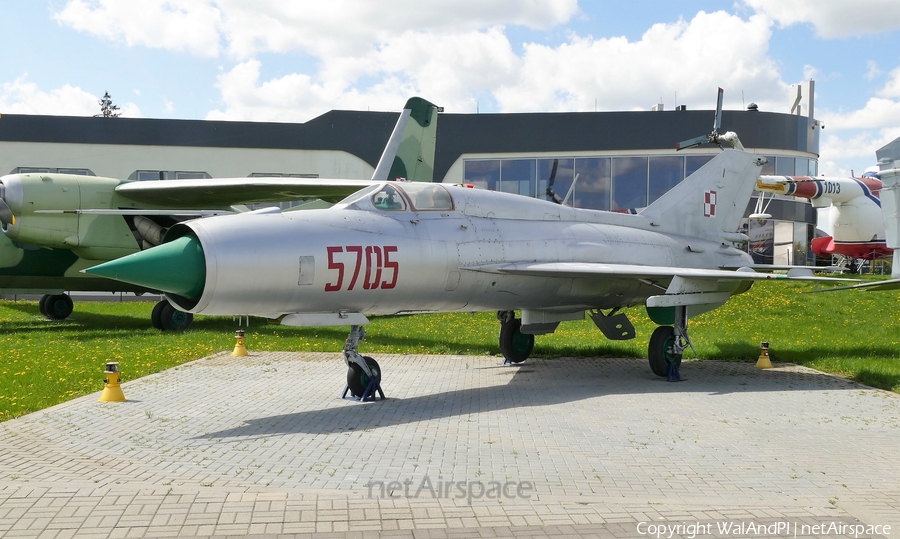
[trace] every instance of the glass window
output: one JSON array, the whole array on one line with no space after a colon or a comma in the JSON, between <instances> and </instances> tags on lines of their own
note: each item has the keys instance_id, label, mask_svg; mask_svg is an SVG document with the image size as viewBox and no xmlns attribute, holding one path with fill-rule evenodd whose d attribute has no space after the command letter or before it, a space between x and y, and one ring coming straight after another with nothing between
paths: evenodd
<instances>
[{"instance_id":1,"label":"glass window","mask_svg":"<svg viewBox=\"0 0 900 539\"><path fill-rule=\"evenodd\" d=\"M495 160L469 160L465 162L464 171L464 183L468 183L491 190L497 190L500 179L500 159Z\"/></svg>"},{"instance_id":2,"label":"glass window","mask_svg":"<svg viewBox=\"0 0 900 539\"><path fill-rule=\"evenodd\" d=\"M773 156L762 156L767 162L761 167L760 171L760 175L776 175L775 166L776 158Z\"/></svg>"},{"instance_id":3,"label":"glass window","mask_svg":"<svg viewBox=\"0 0 900 539\"><path fill-rule=\"evenodd\" d=\"M406 209L406 203L402 195L397 188L391 185L386 185L373 196L373 205L378 209L389 211L401 211Z\"/></svg>"},{"instance_id":4,"label":"glass window","mask_svg":"<svg viewBox=\"0 0 900 539\"><path fill-rule=\"evenodd\" d=\"M711 160L714 157L710 155L690 155L685 157L685 177L689 176Z\"/></svg>"},{"instance_id":5,"label":"glass window","mask_svg":"<svg viewBox=\"0 0 900 539\"><path fill-rule=\"evenodd\" d=\"M780 157L780 156L776 158L775 169L775 174L778 175L791 176L795 175L795 158L791 157Z\"/></svg>"},{"instance_id":6,"label":"glass window","mask_svg":"<svg viewBox=\"0 0 900 539\"><path fill-rule=\"evenodd\" d=\"M57 170L60 173L79 175L92 176L96 175L89 169L79 169L61 168Z\"/></svg>"},{"instance_id":7,"label":"glass window","mask_svg":"<svg viewBox=\"0 0 900 539\"><path fill-rule=\"evenodd\" d=\"M137 170L136 173L136 179L139 181L164 180L166 179L166 171L148 170Z\"/></svg>"},{"instance_id":8,"label":"glass window","mask_svg":"<svg viewBox=\"0 0 900 539\"><path fill-rule=\"evenodd\" d=\"M810 159L808 163L808 168L807 175L812 176L814 176L813 177L817 175L817 160L811 159Z\"/></svg>"},{"instance_id":9,"label":"glass window","mask_svg":"<svg viewBox=\"0 0 900 539\"><path fill-rule=\"evenodd\" d=\"M795 264L793 257L794 255L794 223L790 221L780 221L775 221L773 241L773 249L774 255L772 263L782 265L790 265ZM801 265L802 261L795 263Z\"/></svg>"},{"instance_id":10,"label":"glass window","mask_svg":"<svg viewBox=\"0 0 900 539\"><path fill-rule=\"evenodd\" d=\"M13 173L20 173L24 174L33 173L49 173L52 171L48 168L34 167L18 167L13 169Z\"/></svg>"},{"instance_id":11,"label":"glass window","mask_svg":"<svg viewBox=\"0 0 900 539\"><path fill-rule=\"evenodd\" d=\"M546 193L552 175L554 179L552 187L553 191L563 200L571 186L574 175L574 159L568 158L562 159L541 159L537 160L537 198L551 200ZM556 171L554 177L553 168L554 161L556 164Z\"/></svg>"},{"instance_id":12,"label":"glass window","mask_svg":"<svg viewBox=\"0 0 900 539\"><path fill-rule=\"evenodd\" d=\"M318 178L319 174L290 173L283 173L279 172L277 173L252 173L247 177L282 177L305 178Z\"/></svg>"},{"instance_id":13,"label":"glass window","mask_svg":"<svg viewBox=\"0 0 900 539\"><path fill-rule=\"evenodd\" d=\"M568 203L574 207L591 209L610 210L611 172L610 158L577 158L574 171L577 178L573 192Z\"/></svg>"},{"instance_id":14,"label":"glass window","mask_svg":"<svg viewBox=\"0 0 900 539\"><path fill-rule=\"evenodd\" d=\"M647 201L648 157L617 157L612 159L612 210L625 210L646 207Z\"/></svg>"},{"instance_id":15,"label":"glass window","mask_svg":"<svg viewBox=\"0 0 900 539\"><path fill-rule=\"evenodd\" d=\"M795 171L793 175L798 176L807 176L809 168L809 159L799 157L795 159Z\"/></svg>"},{"instance_id":16,"label":"glass window","mask_svg":"<svg viewBox=\"0 0 900 539\"><path fill-rule=\"evenodd\" d=\"M523 195L531 197L535 196L535 175L536 159L505 159L501 161L500 190L505 192Z\"/></svg>"},{"instance_id":17,"label":"glass window","mask_svg":"<svg viewBox=\"0 0 900 539\"><path fill-rule=\"evenodd\" d=\"M649 196L648 203L652 203L670 189L682 181L684 177L683 173L684 167L683 157L679 156L666 156L662 157L649 157Z\"/></svg>"},{"instance_id":18,"label":"glass window","mask_svg":"<svg viewBox=\"0 0 900 539\"><path fill-rule=\"evenodd\" d=\"M175 171L175 179L200 179L211 178L211 176L204 172L195 172L179 171Z\"/></svg>"},{"instance_id":19,"label":"glass window","mask_svg":"<svg viewBox=\"0 0 900 539\"><path fill-rule=\"evenodd\" d=\"M811 232L814 232L814 226L801 222L794 222L793 242L794 246L793 263L797 265L814 265L814 255L809 248L812 238Z\"/></svg>"}]
</instances>

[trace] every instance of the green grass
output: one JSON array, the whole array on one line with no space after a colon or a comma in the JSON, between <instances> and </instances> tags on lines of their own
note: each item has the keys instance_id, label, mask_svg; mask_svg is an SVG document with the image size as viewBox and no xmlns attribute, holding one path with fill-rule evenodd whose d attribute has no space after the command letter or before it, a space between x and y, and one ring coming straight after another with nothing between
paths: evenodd
<instances>
[{"instance_id":1,"label":"green grass","mask_svg":"<svg viewBox=\"0 0 900 539\"><path fill-rule=\"evenodd\" d=\"M236 324L230 317L196 317L191 330L183 333L162 333L150 327L151 303L77 302L74 314L67 321L47 321L39 314L36 302L0 301L0 422L102 389L104 364L118 360L125 382L233 347ZM719 309L691 319L690 334L697 352L686 351L685 360L696 358L756 362L761 341L769 341L771 360L800 364L844 376L872 386L900 392L900 322L897 315L899 293L846 291L820 294L799 294L815 287L805 283L762 282ZM360 346L363 353L498 355L497 335L499 326L493 313L375 317L367 328L368 340ZM533 357L646 357L647 341L655 326L640 307L627 311L637 330L637 338L630 341L607 341L589 320L563 323L555 334L537 337ZM341 351L347 332L347 328L289 328L252 318L246 341L249 351Z\"/></svg>"}]
</instances>

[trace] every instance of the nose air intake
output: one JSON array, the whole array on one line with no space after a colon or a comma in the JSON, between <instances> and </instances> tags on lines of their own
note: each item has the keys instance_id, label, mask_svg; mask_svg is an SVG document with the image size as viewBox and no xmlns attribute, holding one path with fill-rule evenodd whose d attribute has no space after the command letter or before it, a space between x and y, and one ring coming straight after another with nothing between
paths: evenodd
<instances>
[{"instance_id":1,"label":"nose air intake","mask_svg":"<svg viewBox=\"0 0 900 539\"><path fill-rule=\"evenodd\" d=\"M185 235L162 245L84 270L86 273L122 281L190 299L197 299L202 295L206 277L206 263L203 249L198 239L191 235Z\"/></svg>"},{"instance_id":2,"label":"nose air intake","mask_svg":"<svg viewBox=\"0 0 900 539\"><path fill-rule=\"evenodd\" d=\"M5 186L0 183L0 224L4 230L10 225L14 225L16 221L13 213L6 201L5 196Z\"/></svg>"}]
</instances>

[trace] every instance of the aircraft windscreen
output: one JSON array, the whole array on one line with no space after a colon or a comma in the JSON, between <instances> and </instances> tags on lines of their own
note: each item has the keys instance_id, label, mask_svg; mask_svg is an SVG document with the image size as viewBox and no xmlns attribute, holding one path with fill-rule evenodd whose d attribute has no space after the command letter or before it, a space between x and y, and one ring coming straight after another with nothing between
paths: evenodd
<instances>
[{"instance_id":1,"label":"aircraft windscreen","mask_svg":"<svg viewBox=\"0 0 900 539\"><path fill-rule=\"evenodd\" d=\"M371 192L378 190L381 186L380 184L376 184L362 189L351 194L340 201L335 205L349 205L368 196Z\"/></svg>"},{"instance_id":2,"label":"aircraft windscreen","mask_svg":"<svg viewBox=\"0 0 900 539\"><path fill-rule=\"evenodd\" d=\"M380 190L373 195L372 200L375 208L386 211L402 211L407 209L407 205L403 196L395 186L388 184L383 186Z\"/></svg>"}]
</instances>

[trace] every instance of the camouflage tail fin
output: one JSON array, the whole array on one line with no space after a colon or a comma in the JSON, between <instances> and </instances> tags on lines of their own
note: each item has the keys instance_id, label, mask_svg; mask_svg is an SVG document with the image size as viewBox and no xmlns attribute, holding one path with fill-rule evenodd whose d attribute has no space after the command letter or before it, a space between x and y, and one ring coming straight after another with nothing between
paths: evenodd
<instances>
[{"instance_id":1,"label":"camouflage tail fin","mask_svg":"<svg viewBox=\"0 0 900 539\"><path fill-rule=\"evenodd\" d=\"M380 181L401 178L411 181L433 182L433 176L438 107L420 97L413 97L408 100L372 176L372 180Z\"/></svg>"}]
</instances>

